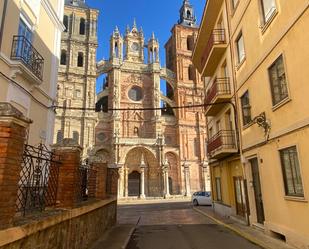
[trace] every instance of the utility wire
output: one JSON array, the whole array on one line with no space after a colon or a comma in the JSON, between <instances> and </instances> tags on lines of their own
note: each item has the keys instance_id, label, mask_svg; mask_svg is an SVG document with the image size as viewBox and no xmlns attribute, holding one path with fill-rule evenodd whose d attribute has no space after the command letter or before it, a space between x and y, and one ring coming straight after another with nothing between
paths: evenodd
<instances>
[{"instance_id":1,"label":"utility wire","mask_svg":"<svg viewBox=\"0 0 309 249\"><path fill-rule=\"evenodd\" d=\"M207 104L192 105L178 106L161 107L155 108L111 108L107 110L109 111L149 111L158 110L177 109L183 109L198 108L210 106L225 104L231 103L232 102L224 102ZM58 109L71 110L93 111L96 111L96 108L92 108L74 107L56 106L51 106L50 108Z\"/></svg>"}]
</instances>

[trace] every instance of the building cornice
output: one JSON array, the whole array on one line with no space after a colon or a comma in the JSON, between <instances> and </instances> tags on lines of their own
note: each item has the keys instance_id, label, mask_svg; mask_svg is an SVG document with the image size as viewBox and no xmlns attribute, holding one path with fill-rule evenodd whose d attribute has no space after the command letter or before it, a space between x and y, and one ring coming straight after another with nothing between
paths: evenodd
<instances>
[{"instance_id":1,"label":"building cornice","mask_svg":"<svg viewBox=\"0 0 309 249\"><path fill-rule=\"evenodd\" d=\"M65 30L65 27L57 14L57 13L54 9L49 1L50 0L42 0L41 3L46 12L50 18L57 28L59 30L62 32Z\"/></svg>"}]
</instances>

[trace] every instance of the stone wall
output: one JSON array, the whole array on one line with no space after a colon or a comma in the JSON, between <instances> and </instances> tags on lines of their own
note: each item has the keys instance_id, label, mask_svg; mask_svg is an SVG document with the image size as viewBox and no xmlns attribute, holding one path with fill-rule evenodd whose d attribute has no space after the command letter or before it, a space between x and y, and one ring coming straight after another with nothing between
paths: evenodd
<instances>
[{"instance_id":1,"label":"stone wall","mask_svg":"<svg viewBox=\"0 0 309 249\"><path fill-rule=\"evenodd\" d=\"M65 210L54 213L56 214L29 222L26 225L18 226L8 229L0 231L0 249L55 249L88 249L97 239L101 237L106 230L115 224L116 220L116 212L117 204L116 199L108 199L110 200L96 201L92 202L80 207L69 210Z\"/></svg>"}]
</instances>

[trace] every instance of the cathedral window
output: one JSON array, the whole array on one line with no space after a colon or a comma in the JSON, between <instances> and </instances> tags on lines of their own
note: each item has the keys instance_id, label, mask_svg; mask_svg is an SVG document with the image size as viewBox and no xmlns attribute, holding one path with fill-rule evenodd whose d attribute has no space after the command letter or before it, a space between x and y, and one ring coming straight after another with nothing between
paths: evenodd
<instances>
[{"instance_id":1,"label":"cathedral window","mask_svg":"<svg viewBox=\"0 0 309 249\"><path fill-rule=\"evenodd\" d=\"M191 18L191 14L190 10L187 10L187 18L190 19Z\"/></svg>"},{"instance_id":2,"label":"cathedral window","mask_svg":"<svg viewBox=\"0 0 309 249\"><path fill-rule=\"evenodd\" d=\"M82 52L79 52L78 55L77 66L79 67L83 67L84 61L84 56Z\"/></svg>"},{"instance_id":3,"label":"cathedral window","mask_svg":"<svg viewBox=\"0 0 309 249\"><path fill-rule=\"evenodd\" d=\"M195 76L194 78L194 69L192 65L191 64L188 68L188 79L190 80L194 80Z\"/></svg>"},{"instance_id":4,"label":"cathedral window","mask_svg":"<svg viewBox=\"0 0 309 249\"><path fill-rule=\"evenodd\" d=\"M65 27L65 28L64 32L68 32L68 16L66 15L64 15L63 19L63 23Z\"/></svg>"},{"instance_id":5,"label":"cathedral window","mask_svg":"<svg viewBox=\"0 0 309 249\"><path fill-rule=\"evenodd\" d=\"M73 140L78 143L79 143L79 132L75 131L73 131Z\"/></svg>"},{"instance_id":6,"label":"cathedral window","mask_svg":"<svg viewBox=\"0 0 309 249\"><path fill-rule=\"evenodd\" d=\"M106 140L106 136L105 133L102 132L97 135L97 138L100 142L104 142Z\"/></svg>"},{"instance_id":7,"label":"cathedral window","mask_svg":"<svg viewBox=\"0 0 309 249\"><path fill-rule=\"evenodd\" d=\"M81 35L85 35L85 31L86 25L85 24L85 20L86 19L82 18L80 20L80 25L79 34Z\"/></svg>"},{"instance_id":8,"label":"cathedral window","mask_svg":"<svg viewBox=\"0 0 309 249\"><path fill-rule=\"evenodd\" d=\"M61 130L58 130L57 135L57 143L61 142L63 139L63 134Z\"/></svg>"},{"instance_id":9,"label":"cathedral window","mask_svg":"<svg viewBox=\"0 0 309 249\"><path fill-rule=\"evenodd\" d=\"M66 50L62 50L61 52L61 56L60 63L62 65L66 65L67 63L67 54Z\"/></svg>"},{"instance_id":10,"label":"cathedral window","mask_svg":"<svg viewBox=\"0 0 309 249\"><path fill-rule=\"evenodd\" d=\"M193 36L188 36L187 39L187 50L192 51L193 51L194 45L194 41Z\"/></svg>"},{"instance_id":11,"label":"cathedral window","mask_svg":"<svg viewBox=\"0 0 309 249\"><path fill-rule=\"evenodd\" d=\"M143 95L141 87L135 86L133 86L129 91L129 93L128 94L130 99L134 101L141 101L143 97Z\"/></svg>"}]
</instances>

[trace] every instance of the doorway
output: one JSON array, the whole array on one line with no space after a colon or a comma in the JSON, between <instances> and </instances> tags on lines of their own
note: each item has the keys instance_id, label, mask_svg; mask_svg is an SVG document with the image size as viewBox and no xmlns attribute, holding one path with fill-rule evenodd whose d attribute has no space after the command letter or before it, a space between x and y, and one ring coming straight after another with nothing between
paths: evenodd
<instances>
[{"instance_id":1,"label":"doorway","mask_svg":"<svg viewBox=\"0 0 309 249\"><path fill-rule=\"evenodd\" d=\"M234 177L234 185L235 195L236 207L236 211L237 215L243 216L244 218L245 214L245 204L243 194L243 181L242 177Z\"/></svg>"},{"instance_id":2,"label":"doorway","mask_svg":"<svg viewBox=\"0 0 309 249\"><path fill-rule=\"evenodd\" d=\"M259 166L257 157L253 159L249 160L251 165L252 173L253 185L255 198L256 208L257 218L257 222L261 224L264 224L265 219L263 202L261 186L260 179Z\"/></svg>"},{"instance_id":3,"label":"doorway","mask_svg":"<svg viewBox=\"0 0 309 249\"><path fill-rule=\"evenodd\" d=\"M133 172L129 174L128 179L128 195L131 196L140 196L140 173L136 171L133 171Z\"/></svg>"},{"instance_id":4,"label":"doorway","mask_svg":"<svg viewBox=\"0 0 309 249\"><path fill-rule=\"evenodd\" d=\"M172 196L173 192L173 181L171 177L168 178L169 190L169 192Z\"/></svg>"}]
</instances>

